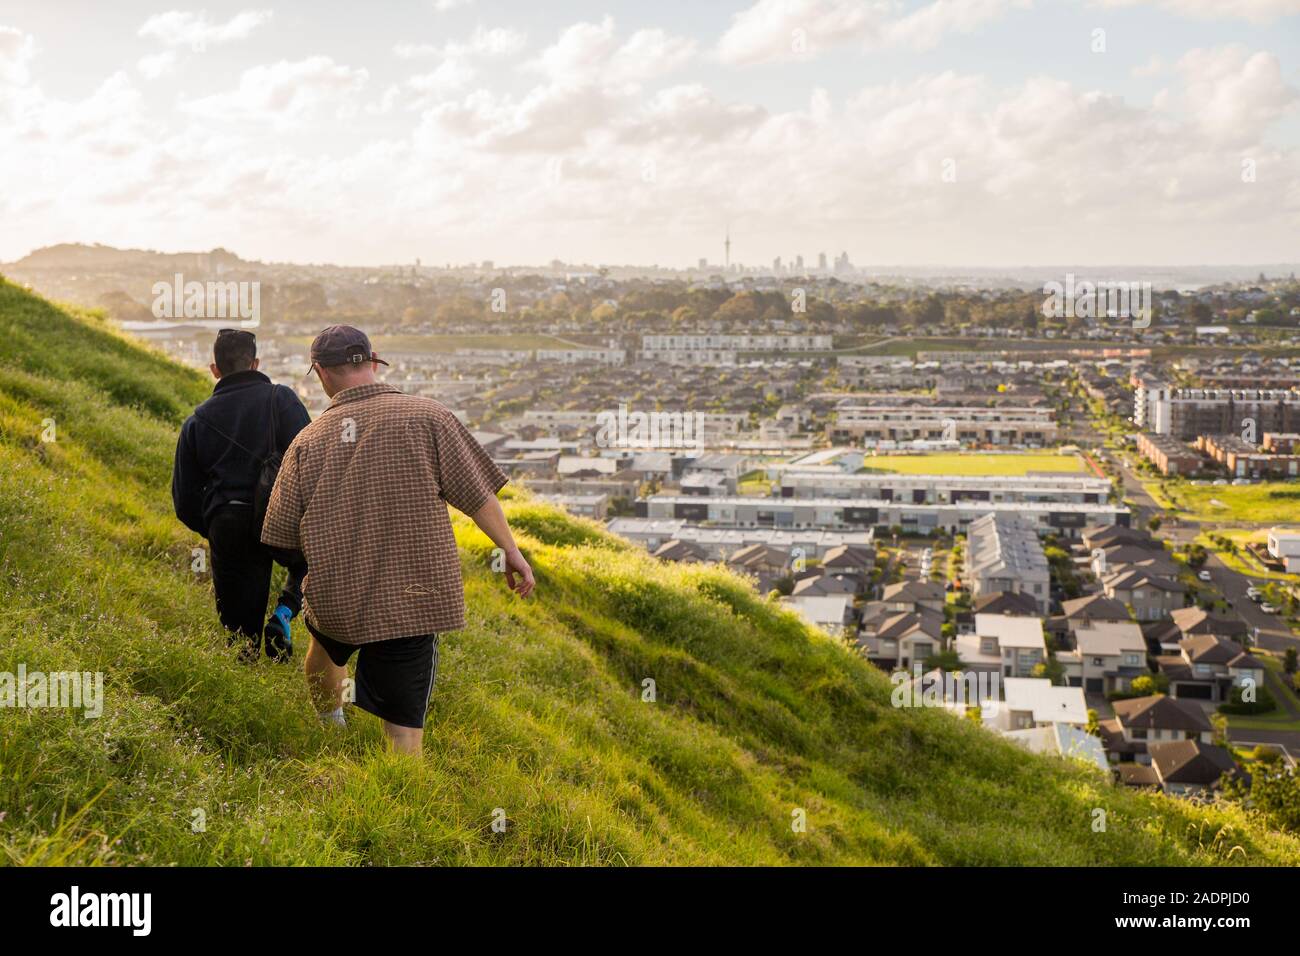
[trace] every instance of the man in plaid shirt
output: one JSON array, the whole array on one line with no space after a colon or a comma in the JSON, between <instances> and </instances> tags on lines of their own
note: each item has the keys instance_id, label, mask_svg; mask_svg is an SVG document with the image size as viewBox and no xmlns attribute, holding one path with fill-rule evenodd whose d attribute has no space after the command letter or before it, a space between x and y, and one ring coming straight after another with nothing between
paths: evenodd
<instances>
[{"instance_id":1,"label":"man in plaid shirt","mask_svg":"<svg viewBox=\"0 0 1300 956\"><path fill-rule=\"evenodd\" d=\"M508 479L450 410L432 399L408 395L375 379L380 360L364 333L349 326L332 326L318 335L311 346L311 363L332 403L315 421L301 431L286 451L265 518L261 541L274 548L303 552L307 563L303 616L313 640L304 667L314 698L326 721L343 724L342 688L348 660L358 652L356 705L380 717L393 748L401 752L420 753L428 703L436 675L439 634L464 627L464 601L459 558L446 505L467 514L503 552L506 584L523 598L535 588L532 570L516 545L496 494Z\"/></svg>"}]
</instances>

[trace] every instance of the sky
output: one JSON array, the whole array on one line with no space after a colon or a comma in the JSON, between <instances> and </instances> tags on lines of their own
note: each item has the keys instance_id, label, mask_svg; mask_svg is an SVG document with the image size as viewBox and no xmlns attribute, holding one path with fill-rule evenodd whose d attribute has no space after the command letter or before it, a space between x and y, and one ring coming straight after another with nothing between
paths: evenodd
<instances>
[{"instance_id":1,"label":"sky","mask_svg":"<svg viewBox=\"0 0 1300 956\"><path fill-rule=\"evenodd\" d=\"M0 262L61 241L189 252L224 247L250 259L347 264L577 263L682 266L721 262L729 230L732 261L753 265L846 252L860 266L1204 265L1294 262L1300 247L1300 0L605 0L411 0L208 3L178 8L135 0L0 0Z\"/></svg>"}]
</instances>

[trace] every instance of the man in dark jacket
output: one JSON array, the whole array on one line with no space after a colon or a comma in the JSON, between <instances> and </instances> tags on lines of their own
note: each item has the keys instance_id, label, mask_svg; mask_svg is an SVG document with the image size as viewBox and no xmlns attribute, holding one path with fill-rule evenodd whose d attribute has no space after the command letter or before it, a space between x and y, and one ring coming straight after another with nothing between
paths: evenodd
<instances>
[{"instance_id":1,"label":"man in dark jacket","mask_svg":"<svg viewBox=\"0 0 1300 956\"><path fill-rule=\"evenodd\" d=\"M290 619L300 611L306 566L300 554L274 551L261 544L254 508L254 490L265 459L273 454L280 457L311 418L292 389L275 385L259 370L254 333L223 328L217 336L210 370L217 382L212 395L183 423L176 451L172 485L175 514L187 527L208 539L218 615L235 643L241 636L247 643L240 655L249 660L258 656L265 635L267 656L282 660L292 655ZM273 558L288 567L289 575L274 612L266 618Z\"/></svg>"}]
</instances>

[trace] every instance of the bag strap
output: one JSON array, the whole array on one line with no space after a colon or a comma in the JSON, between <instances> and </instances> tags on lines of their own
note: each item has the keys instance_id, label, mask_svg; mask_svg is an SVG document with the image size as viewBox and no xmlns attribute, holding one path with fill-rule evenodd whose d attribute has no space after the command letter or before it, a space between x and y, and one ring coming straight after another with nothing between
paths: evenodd
<instances>
[{"instance_id":1,"label":"bag strap","mask_svg":"<svg viewBox=\"0 0 1300 956\"><path fill-rule=\"evenodd\" d=\"M265 460L274 459L279 457L277 441L278 426L276 408L276 398L278 386L272 382L269 401L270 411L269 417L270 427L268 449L268 454Z\"/></svg>"},{"instance_id":2,"label":"bag strap","mask_svg":"<svg viewBox=\"0 0 1300 956\"><path fill-rule=\"evenodd\" d=\"M269 455L262 455L251 450L228 434L209 420L195 411L193 417L214 431L228 442L241 450L260 463L264 463L271 458L277 457L276 446L276 434L277 428L275 406L275 393L278 386L273 383L271 387L270 408L270 438Z\"/></svg>"}]
</instances>

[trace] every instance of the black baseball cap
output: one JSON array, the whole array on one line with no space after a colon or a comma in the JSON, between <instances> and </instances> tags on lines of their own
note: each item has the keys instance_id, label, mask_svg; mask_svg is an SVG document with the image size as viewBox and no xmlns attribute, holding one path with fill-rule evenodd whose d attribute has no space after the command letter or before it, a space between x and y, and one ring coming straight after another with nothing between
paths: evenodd
<instances>
[{"instance_id":1,"label":"black baseball cap","mask_svg":"<svg viewBox=\"0 0 1300 956\"><path fill-rule=\"evenodd\" d=\"M358 365L373 361L388 366L387 362L375 356L368 338L361 330L345 325L335 325L327 328L318 334L311 345L310 360L313 366L331 367L349 364Z\"/></svg>"}]
</instances>

